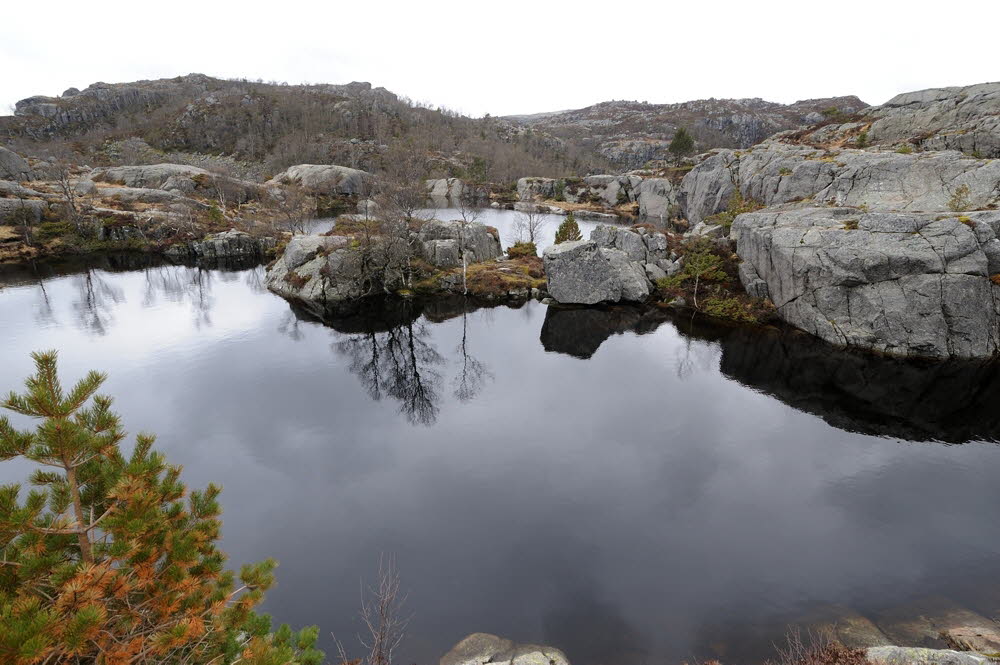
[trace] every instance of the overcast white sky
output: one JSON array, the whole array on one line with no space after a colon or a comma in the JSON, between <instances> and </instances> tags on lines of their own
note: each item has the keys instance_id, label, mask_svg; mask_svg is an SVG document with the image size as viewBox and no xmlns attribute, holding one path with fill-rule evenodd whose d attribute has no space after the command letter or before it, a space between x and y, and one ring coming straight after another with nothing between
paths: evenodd
<instances>
[{"instance_id":1,"label":"overcast white sky","mask_svg":"<svg viewBox=\"0 0 1000 665\"><path fill-rule=\"evenodd\" d=\"M873 105L908 90L1000 80L1000 55L990 33L1000 22L1000 2L994 0L934 2L883 0L816 2L687 0L683 2L653 1L414 1L360 0L345 2L173 0L168 3L6 0L0 29L0 114L7 114L14 101L36 94L57 95L70 86L82 88L95 81L120 82L198 72L216 76L299 82L366 81L417 100L475 115L525 113L581 107L611 98L671 102L711 97L759 97L784 103L812 97L855 94Z\"/></svg>"}]
</instances>

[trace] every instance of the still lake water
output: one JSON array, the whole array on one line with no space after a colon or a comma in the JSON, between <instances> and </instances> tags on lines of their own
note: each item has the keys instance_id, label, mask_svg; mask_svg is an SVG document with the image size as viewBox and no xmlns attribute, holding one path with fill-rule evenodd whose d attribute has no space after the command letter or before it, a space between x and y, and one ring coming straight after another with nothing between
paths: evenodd
<instances>
[{"instance_id":1,"label":"still lake water","mask_svg":"<svg viewBox=\"0 0 1000 665\"><path fill-rule=\"evenodd\" d=\"M167 265L128 270L110 258L86 268L7 268L0 271L1 392L17 387L31 371L30 350L57 348L67 383L93 367L111 373L106 386L130 431L154 431L169 460L184 465L187 485L223 484L224 546L234 564L273 556L282 563L265 607L279 621L320 625L329 654L331 631L352 647L362 578L372 579L380 552L395 555L413 616L399 663L433 664L458 639L477 630L561 647L575 665L667 662L724 655L729 663L776 639L785 620L830 602L870 613L933 592L974 607L1000 571L1000 448L1000 371L991 366L922 366L837 351L801 335L719 328L629 309L555 310L533 301L520 308L476 309L457 302L387 308L371 319L322 323L302 318L283 300L264 290L262 267L226 271ZM12 462L0 465L0 483L21 480L29 467ZM508 223L509 215L494 212L486 223Z\"/></svg>"}]
</instances>

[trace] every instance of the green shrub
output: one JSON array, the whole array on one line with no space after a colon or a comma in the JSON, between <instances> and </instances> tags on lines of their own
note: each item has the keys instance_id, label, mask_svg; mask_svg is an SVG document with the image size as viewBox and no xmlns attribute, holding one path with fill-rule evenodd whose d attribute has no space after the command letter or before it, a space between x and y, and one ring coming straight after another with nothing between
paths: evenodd
<instances>
[{"instance_id":1,"label":"green shrub","mask_svg":"<svg viewBox=\"0 0 1000 665\"><path fill-rule=\"evenodd\" d=\"M714 317L744 323L758 323L758 318L753 312L749 303L741 302L738 298L730 296L713 296L706 299L703 304L702 311L707 314Z\"/></svg>"},{"instance_id":2,"label":"green shrub","mask_svg":"<svg viewBox=\"0 0 1000 665\"><path fill-rule=\"evenodd\" d=\"M675 133L668 147L668 151L676 158L690 154L694 152L695 144L694 140L690 133L683 127L679 127Z\"/></svg>"},{"instance_id":3,"label":"green shrub","mask_svg":"<svg viewBox=\"0 0 1000 665\"><path fill-rule=\"evenodd\" d=\"M508 255L510 259L525 257L537 257L537 248L534 242L517 242L508 249Z\"/></svg>"},{"instance_id":4,"label":"green shrub","mask_svg":"<svg viewBox=\"0 0 1000 665\"><path fill-rule=\"evenodd\" d=\"M217 224L224 222L224 215L218 206L212 204L207 211L207 216L210 222Z\"/></svg>"},{"instance_id":5,"label":"green shrub","mask_svg":"<svg viewBox=\"0 0 1000 665\"><path fill-rule=\"evenodd\" d=\"M72 223L65 221L51 221L41 223L36 227L35 236L40 241L45 241L69 235L75 231L75 227Z\"/></svg>"},{"instance_id":6,"label":"green shrub","mask_svg":"<svg viewBox=\"0 0 1000 665\"><path fill-rule=\"evenodd\" d=\"M897 148L896 152L900 154L911 154L915 151L912 146L908 144L905 144Z\"/></svg>"},{"instance_id":7,"label":"green shrub","mask_svg":"<svg viewBox=\"0 0 1000 665\"><path fill-rule=\"evenodd\" d=\"M558 180L554 185L554 200L559 201L565 201L565 182L562 180Z\"/></svg>"},{"instance_id":8,"label":"green shrub","mask_svg":"<svg viewBox=\"0 0 1000 665\"><path fill-rule=\"evenodd\" d=\"M779 174L783 176L791 175L792 171L793 170L787 167L783 167L779 169Z\"/></svg>"},{"instance_id":9,"label":"green shrub","mask_svg":"<svg viewBox=\"0 0 1000 665\"><path fill-rule=\"evenodd\" d=\"M730 227L738 215L759 210L764 207L763 203L751 198L744 197L737 187L728 201L726 210L706 218L706 222L713 224L720 224L726 228Z\"/></svg>"},{"instance_id":10,"label":"green shrub","mask_svg":"<svg viewBox=\"0 0 1000 665\"><path fill-rule=\"evenodd\" d=\"M864 148L868 146L868 133L866 129L858 135L857 139L856 144L858 148Z\"/></svg>"},{"instance_id":11,"label":"green shrub","mask_svg":"<svg viewBox=\"0 0 1000 665\"><path fill-rule=\"evenodd\" d=\"M557 230L555 238L555 244L571 241L581 240L582 236L577 223L571 211L560 225Z\"/></svg>"}]
</instances>

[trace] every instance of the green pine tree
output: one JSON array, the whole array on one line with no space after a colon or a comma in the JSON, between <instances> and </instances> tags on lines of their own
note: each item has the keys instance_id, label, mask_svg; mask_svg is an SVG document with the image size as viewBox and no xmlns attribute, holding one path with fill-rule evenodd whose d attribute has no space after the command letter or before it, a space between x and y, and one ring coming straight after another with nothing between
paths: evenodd
<instances>
[{"instance_id":1,"label":"green pine tree","mask_svg":"<svg viewBox=\"0 0 1000 665\"><path fill-rule=\"evenodd\" d=\"M560 225L557 230L555 237L555 244L571 241L581 240L582 238L579 227L572 212L569 212L565 220Z\"/></svg>"},{"instance_id":2,"label":"green pine tree","mask_svg":"<svg viewBox=\"0 0 1000 665\"><path fill-rule=\"evenodd\" d=\"M679 127L675 133L668 148L669 151L676 159L690 154L694 152L695 146L694 140L690 133L683 127Z\"/></svg>"},{"instance_id":3,"label":"green pine tree","mask_svg":"<svg viewBox=\"0 0 1000 665\"><path fill-rule=\"evenodd\" d=\"M269 618L252 612L274 580L274 560L242 567L238 589L233 574L224 569L225 555L215 546L220 534L218 486L189 493L180 479L180 468L167 464L161 454L153 450L154 437L140 433L129 456L119 448L126 435L108 397L96 395L106 376L92 371L67 392L58 379L55 351L32 354L37 372L27 380L25 394L9 393L0 407L41 421L34 430L18 431L6 417L0 417L0 460L23 458L40 466L30 477L31 488L23 498L19 484L0 487L0 662L21 665L40 663L94 663L116 665L164 663L231 663L237 659L257 665L319 664L324 654L313 648L319 631L313 627L294 634L286 626L271 634Z\"/></svg>"}]
</instances>

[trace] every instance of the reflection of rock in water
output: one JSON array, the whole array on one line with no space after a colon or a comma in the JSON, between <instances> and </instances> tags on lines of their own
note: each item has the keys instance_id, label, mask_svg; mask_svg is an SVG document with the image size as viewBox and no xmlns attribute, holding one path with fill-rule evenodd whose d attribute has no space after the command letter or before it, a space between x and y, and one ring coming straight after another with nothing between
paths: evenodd
<instances>
[{"instance_id":1,"label":"reflection of rock in water","mask_svg":"<svg viewBox=\"0 0 1000 665\"><path fill-rule=\"evenodd\" d=\"M667 320L667 315L659 309L644 309L632 307L586 308L565 308L548 306L540 335L541 343L546 351L562 353L585 359L591 357L605 340L613 334L621 334L627 331L643 334L653 331Z\"/></svg>"},{"instance_id":2,"label":"reflection of rock in water","mask_svg":"<svg viewBox=\"0 0 1000 665\"><path fill-rule=\"evenodd\" d=\"M324 318L321 323L347 336L334 344L335 351L347 358L349 370L358 377L370 397L376 401L388 396L398 402L400 410L412 424L429 425L435 423L440 407L442 372L446 360L433 343L430 321L439 321L462 316L462 334L456 352L455 398L461 402L472 400L492 374L484 363L473 356L467 316L477 308L467 299L438 301L426 307L417 301L386 298L366 301L364 309L357 309L349 314ZM297 318L316 320L308 311L291 305ZM289 334L296 339L295 327L289 327Z\"/></svg>"},{"instance_id":3,"label":"reflection of rock in water","mask_svg":"<svg viewBox=\"0 0 1000 665\"><path fill-rule=\"evenodd\" d=\"M849 431L921 441L930 439L948 442L1000 439L1000 364L953 362L915 362L838 349L810 336L794 332L735 330L723 336L721 369L723 373L746 385L771 395L797 409L817 415L833 426Z\"/></svg>"}]
</instances>

